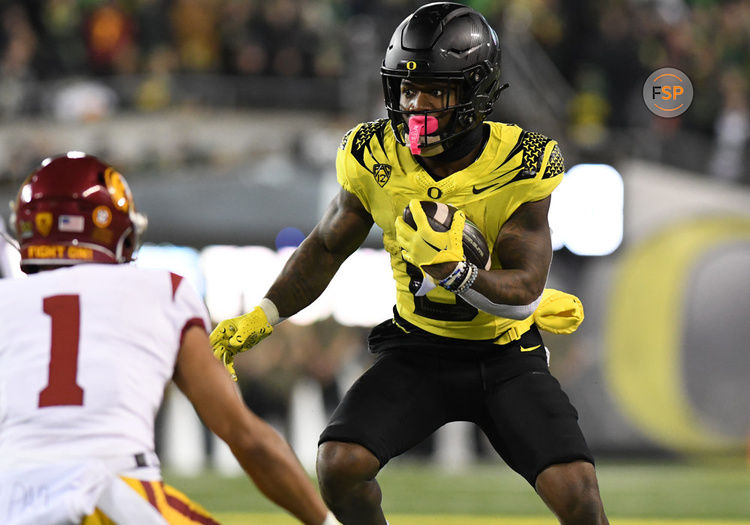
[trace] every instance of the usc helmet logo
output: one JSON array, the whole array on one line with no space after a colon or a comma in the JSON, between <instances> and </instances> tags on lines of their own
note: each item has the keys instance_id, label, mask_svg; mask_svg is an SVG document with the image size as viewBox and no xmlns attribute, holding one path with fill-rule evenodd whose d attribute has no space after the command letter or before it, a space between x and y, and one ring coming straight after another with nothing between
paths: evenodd
<instances>
[{"instance_id":1,"label":"usc helmet logo","mask_svg":"<svg viewBox=\"0 0 750 525\"><path fill-rule=\"evenodd\" d=\"M99 228L106 228L111 223L112 219L112 213L108 207L104 205L101 205L96 207L92 213L92 219L95 225Z\"/></svg>"},{"instance_id":2,"label":"usc helmet logo","mask_svg":"<svg viewBox=\"0 0 750 525\"><path fill-rule=\"evenodd\" d=\"M50 233L52 228L53 220L53 216L51 212L38 212L35 217L35 223L37 230L43 237L47 237Z\"/></svg>"},{"instance_id":3,"label":"usc helmet logo","mask_svg":"<svg viewBox=\"0 0 750 525\"><path fill-rule=\"evenodd\" d=\"M104 176L107 189L112 199L113 203L117 209L128 214L132 200L132 194L124 178L115 170L110 167L105 170Z\"/></svg>"}]
</instances>

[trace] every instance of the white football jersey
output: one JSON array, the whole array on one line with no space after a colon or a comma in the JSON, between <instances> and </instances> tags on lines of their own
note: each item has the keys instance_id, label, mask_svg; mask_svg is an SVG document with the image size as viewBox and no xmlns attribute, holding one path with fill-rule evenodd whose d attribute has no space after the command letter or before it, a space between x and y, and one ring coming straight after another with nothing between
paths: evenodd
<instances>
[{"instance_id":1,"label":"white football jersey","mask_svg":"<svg viewBox=\"0 0 750 525\"><path fill-rule=\"evenodd\" d=\"M0 279L0 464L27 459L39 461L89 457L105 460L144 453L154 456L154 420L166 386L173 375L177 355L185 329L193 325L210 326L205 306L193 287L181 277L168 271L140 268L130 265L87 264L38 273L26 279Z\"/></svg>"}]
</instances>

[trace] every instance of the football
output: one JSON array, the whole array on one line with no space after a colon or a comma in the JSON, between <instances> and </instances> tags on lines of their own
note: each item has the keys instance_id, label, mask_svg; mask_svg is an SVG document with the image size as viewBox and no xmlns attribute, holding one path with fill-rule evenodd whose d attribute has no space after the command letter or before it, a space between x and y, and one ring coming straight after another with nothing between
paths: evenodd
<instances>
[{"instance_id":1,"label":"football","mask_svg":"<svg viewBox=\"0 0 750 525\"><path fill-rule=\"evenodd\" d=\"M463 247L466 260L485 270L490 270L490 254L486 240L476 225L467 217L465 223L463 234ZM430 225L436 231L447 231L452 224L453 214L457 211L456 207L443 203L431 201L419 201ZM408 205L403 211L403 219L410 226L416 230L416 224Z\"/></svg>"}]
</instances>

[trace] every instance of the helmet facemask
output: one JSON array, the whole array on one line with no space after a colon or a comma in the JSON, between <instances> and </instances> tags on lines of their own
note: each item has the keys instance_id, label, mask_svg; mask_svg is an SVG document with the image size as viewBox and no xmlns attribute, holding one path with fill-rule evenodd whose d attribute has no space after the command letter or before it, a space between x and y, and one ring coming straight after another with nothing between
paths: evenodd
<instances>
[{"instance_id":1,"label":"helmet facemask","mask_svg":"<svg viewBox=\"0 0 750 525\"><path fill-rule=\"evenodd\" d=\"M421 117L426 122L431 118L435 118L439 123L438 130L430 132L429 126L423 126L420 135L419 145L423 150L419 155L428 156L436 155L451 147L451 140L458 137L472 128L474 110L471 102L461 102L464 89L463 82L459 79L412 78L404 76L388 75L383 75L384 88L387 94L386 107L394 133L398 142L403 145L410 145L409 135L410 131L409 122L410 117ZM439 89L443 91L442 102L438 107L427 109L406 109L401 104L402 84L404 80L413 80L416 85L423 84L431 89Z\"/></svg>"},{"instance_id":2,"label":"helmet facemask","mask_svg":"<svg viewBox=\"0 0 750 525\"><path fill-rule=\"evenodd\" d=\"M137 212L133 206L129 212L129 216L132 226L125 231L117 245L116 254L117 262L123 263L137 260L137 255L142 243L142 237L148 225L148 220L146 216Z\"/></svg>"}]
</instances>

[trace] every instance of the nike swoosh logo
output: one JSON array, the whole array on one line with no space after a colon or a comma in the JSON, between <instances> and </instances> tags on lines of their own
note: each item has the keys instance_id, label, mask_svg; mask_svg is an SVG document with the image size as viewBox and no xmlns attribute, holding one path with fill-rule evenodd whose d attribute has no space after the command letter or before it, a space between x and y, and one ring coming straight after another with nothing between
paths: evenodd
<instances>
[{"instance_id":1,"label":"nike swoosh logo","mask_svg":"<svg viewBox=\"0 0 750 525\"><path fill-rule=\"evenodd\" d=\"M475 186L472 187L472 193L476 195L481 193L491 188L495 187L499 183L496 183L489 185L482 188L478 188Z\"/></svg>"},{"instance_id":2,"label":"nike swoosh logo","mask_svg":"<svg viewBox=\"0 0 750 525\"><path fill-rule=\"evenodd\" d=\"M537 345L532 347L526 348L522 346L520 347L520 351L523 352L529 352L539 348L542 345Z\"/></svg>"}]
</instances>

